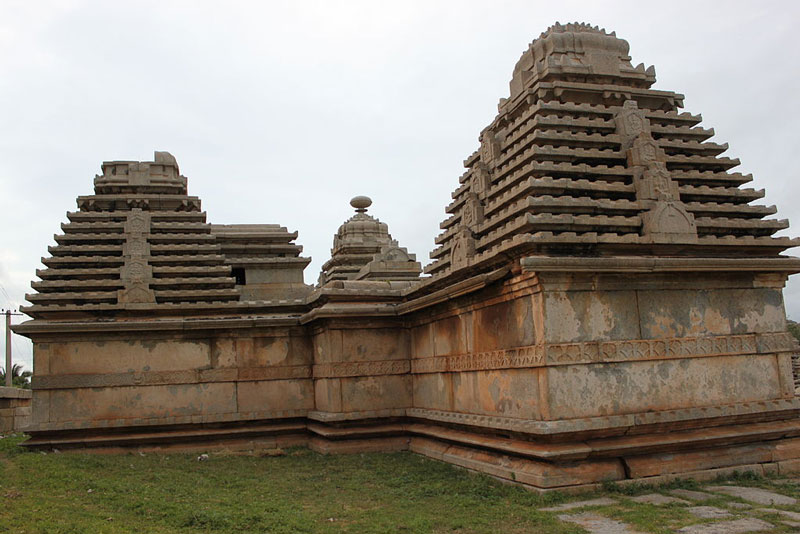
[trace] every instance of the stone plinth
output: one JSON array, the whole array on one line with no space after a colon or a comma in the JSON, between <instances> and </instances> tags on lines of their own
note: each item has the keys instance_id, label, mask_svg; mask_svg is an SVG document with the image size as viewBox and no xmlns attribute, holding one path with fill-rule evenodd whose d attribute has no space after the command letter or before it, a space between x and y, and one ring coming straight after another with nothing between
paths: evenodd
<instances>
[{"instance_id":1,"label":"stone plinth","mask_svg":"<svg viewBox=\"0 0 800 534\"><path fill-rule=\"evenodd\" d=\"M27 428L31 421L31 405L32 391L25 389L9 387L0 387L0 433L5 433L18 432Z\"/></svg>"}]
</instances>

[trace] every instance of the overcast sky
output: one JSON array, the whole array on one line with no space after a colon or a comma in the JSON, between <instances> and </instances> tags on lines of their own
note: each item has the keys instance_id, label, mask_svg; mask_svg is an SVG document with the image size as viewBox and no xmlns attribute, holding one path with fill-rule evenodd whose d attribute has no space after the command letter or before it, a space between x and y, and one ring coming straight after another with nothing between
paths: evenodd
<instances>
[{"instance_id":1,"label":"overcast sky","mask_svg":"<svg viewBox=\"0 0 800 534\"><path fill-rule=\"evenodd\" d=\"M172 152L189 180L189 192L201 198L210 223L278 223L299 234L298 242L313 260L306 271L306 282L315 283L322 263L329 257L333 233L352 212L348 200L361 193L374 199L370 213L389 224L391 234L425 263L466 157L477 147L477 134L495 117L498 99L507 96L513 66L530 41L555 22L586 21L615 31L630 43L633 64L656 65L656 88L684 93L686 110L704 115L703 126L716 128L715 142L729 142L728 156L742 159L741 172L753 172L755 188L766 188L765 204L776 204L779 216L796 223L786 234L796 236L800 227L798 168L800 69L797 32L800 1L621 2L517 1L283 2L189 1L119 2L0 0L0 308L21 306L35 271L78 195L92 194L92 180L104 160L151 160L154 149ZM788 315L800 320L800 281L793 281L786 289ZM31 368L30 343L15 335L15 360Z\"/></svg>"}]
</instances>

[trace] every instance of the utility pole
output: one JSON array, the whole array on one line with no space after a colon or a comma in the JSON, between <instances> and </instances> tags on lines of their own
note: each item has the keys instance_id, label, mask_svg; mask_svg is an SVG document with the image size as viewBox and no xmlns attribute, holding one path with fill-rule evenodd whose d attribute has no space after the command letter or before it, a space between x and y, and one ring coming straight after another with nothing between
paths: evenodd
<instances>
[{"instance_id":1,"label":"utility pole","mask_svg":"<svg viewBox=\"0 0 800 534\"><path fill-rule=\"evenodd\" d=\"M12 387L12 375L11 371L12 365L11 336L11 310L6 310L6 342L5 365L5 387Z\"/></svg>"},{"instance_id":2,"label":"utility pole","mask_svg":"<svg viewBox=\"0 0 800 534\"><path fill-rule=\"evenodd\" d=\"M5 310L6 322L6 340L5 363L5 387L12 387L12 354L11 343L12 345L11 318L12 315L23 315L19 313L14 313L10 310Z\"/></svg>"}]
</instances>

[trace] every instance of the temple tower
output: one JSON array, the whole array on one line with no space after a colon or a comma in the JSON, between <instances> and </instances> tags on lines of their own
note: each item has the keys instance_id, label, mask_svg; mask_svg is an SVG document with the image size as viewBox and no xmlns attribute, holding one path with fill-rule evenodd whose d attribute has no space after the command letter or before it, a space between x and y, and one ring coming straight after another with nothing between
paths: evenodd
<instances>
[{"instance_id":1,"label":"temple tower","mask_svg":"<svg viewBox=\"0 0 800 534\"><path fill-rule=\"evenodd\" d=\"M189 442L205 447L304 444L324 453L406 449L538 490L592 488L602 482L635 479L657 484L679 476L707 479L734 469L761 474L800 471L800 402L795 396L791 357L799 349L787 328L782 292L787 276L800 271L800 260L781 254L800 241L773 235L789 223L771 218L776 209L755 203L764 193L745 187L752 177L733 171L737 164L695 114L680 112L683 95L654 88L655 69L632 65L627 42L598 28L578 23L552 26L528 46L513 71L509 97L500 100L497 117L482 132L455 191L424 278L416 259L393 240L386 225L367 213L371 199L354 197L355 214L340 227L316 288L302 286L302 268L308 263L292 234L279 225L209 225L170 155L158 152L153 162L106 162L93 196L83 197L51 252L26 312L35 319L14 328L34 341L35 369L31 447L172 446Z\"/></svg>"},{"instance_id":2,"label":"temple tower","mask_svg":"<svg viewBox=\"0 0 800 534\"><path fill-rule=\"evenodd\" d=\"M398 244L389 234L387 225L367 213L372 201L368 196L355 196L350 203L357 213L342 224L335 235L330 259L323 264L318 285L323 286L331 281L342 280L366 280L371 279L394 280L408 280L417 279L421 272L421 266L416 257Z\"/></svg>"}]
</instances>

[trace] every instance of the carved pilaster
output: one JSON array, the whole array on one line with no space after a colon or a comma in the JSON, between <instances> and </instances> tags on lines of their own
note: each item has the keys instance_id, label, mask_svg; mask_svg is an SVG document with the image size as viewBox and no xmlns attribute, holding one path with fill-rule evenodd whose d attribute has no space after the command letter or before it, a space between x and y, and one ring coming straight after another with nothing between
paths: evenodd
<instances>
[{"instance_id":1,"label":"carved pilaster","mask_svg":"<svg viewBox=\"0 0 800 534\"><path fill-rule=\"evenodd\" d=\"M639 110L635 101L629 99L615 116L616 130L622 139L622 147L627 150L627 164L633 171L633 180L636 191L637 199L647 210L642 212L642 238L654 243L691 243L697 241L697 229L693 215L688 212L680 198L678 184L672 180L666 162L666 154L651 134L650 124L643 110Z\"/></svg>"},{"instance_id":2,"label":"carved pilaster","mask_svg":"<svg viewBox=\"0 0 800 534\"><path fill-rule=\"evenodd\" d=\"M120 272L120 277L125 285L124 289L118 291L117 298L119 304L155 303L155 294L148 284L153 280L152 268L149 264L150 246L147 240L150 230L151 223L150 214L134 207L130 212L125 223L124 230L126 241L123 245L123 252L124 264Z\"/></svg>"},{"instance_id":3,"label":"carved pilaster","mask_svg":"<svg viewBox=\"0 0 800 534\"><path fill-rule=\"evenodd\" d=\"M501 154L501 148L499 136L495 132L490 129L486 129L481 134L479 139L481 144L479 152L481 162L484 163L489 170L493 169Z\"/></svg>"},{"instance_id":4,"label":"carved pilaster","mask_svg":"<svg viewBox=\"0 0 800 534\"><path fill-rule=\"evenodd\" d=\"M483 205L476 194L470 192L466 201L462 209L462 216L461 221L463 226L473 232L477 232L479 225L484 221L484 209Z\"/></svg>"},{"instance_id":5,"label":"carved pilaster","mask_svg":"<svg viewBox=\"0 0 800 534\"><path fill-rule=\"evenodd\" d=\"M481 199L484 199L488 194L491 182L490 175L487 165L485 163L478 161L472 169L472 176L470 182L470 191Z\"/></svg>"},{"instance_id":6,"label":"carved pilaster","mask_svg":"<svg viewBox=\"0 0 800 534\"><path fill-rule=\"evenodd\" d=\"M475 254L476 248L476 241L471 231L463 227L453 239L453 247L451 253L451 269L457 269L468 266L472 258Z\"/></svg>"}]
</instances>

